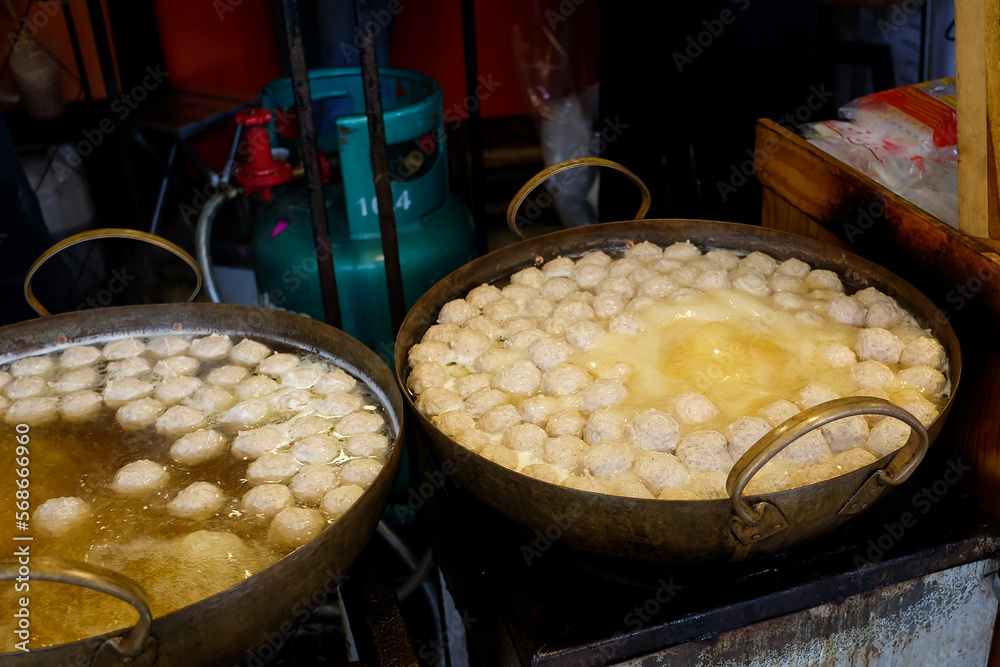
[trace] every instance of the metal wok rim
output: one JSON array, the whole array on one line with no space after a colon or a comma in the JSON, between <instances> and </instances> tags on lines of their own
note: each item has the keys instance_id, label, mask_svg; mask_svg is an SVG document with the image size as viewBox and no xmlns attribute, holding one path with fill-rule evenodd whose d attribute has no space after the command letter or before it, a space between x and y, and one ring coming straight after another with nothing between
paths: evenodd
<instances>
[{"instance_id":1,"label":"metal wok rim","mask_svg":"<svg viewBox=\"0 0 1000 667\"><path fill-rule=\"evenodd\" d=\"M254 593L257 585L288 565L289 559L303 560L318 558L337 533L341 540L365 533L365 541L355 537L350 548L354 553L346 562L334 563L330 557L321 560L327 571L333 568L342 576L375 531L377 520L369 526L355 526L376 506L379 518L385 507L400 464L404 438L403 402L388 366L375 352L347 334L324 323L290 312L234 304L184 303L114 307L63 313L0 327L0 365L27 356L47 354L69 347L129 336L138 337L165 335L202 335L213 333L247 337L317 355L334 362L362 382L379 401L385 410L393 436L386 462L376 478L358 501L334 523L326 525L316 537L235 585L172 612L154 617L151 634L160 638L160 656L169 646L169 638L161 634L163 624L168 631L186 615L213 612L221 615L225 606L246 593ZM127 627L69 642L31 649L25 656L43 656L73 649L90 656L104 640L127 633L132 626ZM15 652L0 654L0 658L9 659L18 664ZM261 633L258 645L266 641L266 631ZM243 653L257 646L237 647Z\"/></svg>"},{"instance_id":2,"label":"metal wok rim","mask_svg":"<svg viewBox=\"0 0 1000 667\"><path fill-rule=\"evenodd\" d=\"M947 350L952 390L937 419L928 428L932 441L937 436L952 406L960 384L962 365L958 340L948 320L932 317L941 311L931 300L902 278L873 262L843 249L815 240L772 229L736 223L689 219L651 219L608 223L585 227L562 230L520 241L487 254L454 271L425 293L411 309L403 323L395 346L395 365L397 381L405 402L433 442L435 436L449 444L455 459L474 457L477 464L499 475L516 475L519 483L532 487L549 488L571 502L614 506L617 511L665 512L672 507L703 507L714 504L723 509L731 505L730 498L710 500L670 500L635 498L579 490L545 482L505 468L469 450L439 431L417 409L406 384L410 371L406 355L435 321L440 307L449 300L464 297L470 289L482 283L502 284L515 272L561 255L575 257L594 250L619 253L627 248L627 244L649 240L662 246L679 241L690 240L703 251L718 248L729 249L742 256L754 251L764 252L779 260L796 257L808 262L812 268L834 270L852 293L867 286L874 286L895 298L914 315L922 327L930 329ZM857 486L877 469L884 467L894 454L889 454L866 466L831 479L857 480ZM827 484L830 479L808 485L771 493L746 495L746 499L784 501L805 489ZM486 500L487 504L510 516L507 511Z\"/></svg>"}]
</instances>

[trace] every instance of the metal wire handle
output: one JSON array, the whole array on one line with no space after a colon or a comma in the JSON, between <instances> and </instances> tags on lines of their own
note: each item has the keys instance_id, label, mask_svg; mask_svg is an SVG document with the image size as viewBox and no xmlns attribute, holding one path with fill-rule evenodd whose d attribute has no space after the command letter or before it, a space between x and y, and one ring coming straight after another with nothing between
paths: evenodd
<instances>
[{"instance_id":1,"label":"metal wire handle","mask_svg":"<svg viewBox=\"0 0 1000 667\"><path fill-rule=\"evenodd\" d=\"M184 261L194 271L197 283L187 301L192 301L201 289L203 277L202 272L196 260L181 247L159 236L146 232L123 228L103 228L83 232L69 237L52 246L35 261L27 272L24 283L24 297L35 312L42 316L52 315L35 297L31 284L33 277L44 263L60 252L70 247L86 241L110 238L119 238L144 241L172 253Z\"/></svg>"},{"instance_id":2,"label":"metal wire handle","mask_svg":"<svg viewBox=\"0 0 1000 667\"><path fill-rule=\"evenodd\" d=\"M123 658L134 659L151 648L155 649L155 639L151 638L152 614L146 592L137 582L111 570L91 564L51 557L38 557L32 556L30 560L30 576L32 580L41 580L84 587L113 596L129 604L139 612L139 621L124 637L114 637L105 642L99 650L104 651L108 647ZM11 580L18 576L21 565L17 558L2 558L0 562L0 581Z\"/></svg>"},{"instance_id":3,"label":"metal wire handle","mask_svg":"<svg viewBox=\"0 0 1000 667\"><path fill-rule=\"evenodd\" d=\"M625 174L640 190L642 199L635 220L642 220L649 210L651 203L651 195L649 189L641 179L623 165L607 159L592 157L583 157L560 162L545 169L535 175L516 193L507 209L507 220L508 228L522 241L525 237L518 227L516 215L522 203L537 186L558 173L581 166L601 166L610 168Z\"/></svg>"},{"instance_id":4,"label":"metal wire handle","mask_svg":"<svg viewBox=\"0 0 1000 667\"><path fill-rule=\"evenodd\" d=\"M732 501L735 515L744 525L753 526L759 522L760 517L742 497L744 489L754 475L778 453L806 434L829 423L851 416L864 415L881 415L898 419L911 427L912 433L906 444L896 452L886 467L877 471L873 476L879 486L894 486L902 483L911 475L923 458L929 447L929 436L921 422L909 412L888 401L873 397L847 397L826 402L806 410L777 426L741 456L734 466L727 479L726 487ZM900 456L905 451L908 456Z\"/></svg>"}]
</instances>

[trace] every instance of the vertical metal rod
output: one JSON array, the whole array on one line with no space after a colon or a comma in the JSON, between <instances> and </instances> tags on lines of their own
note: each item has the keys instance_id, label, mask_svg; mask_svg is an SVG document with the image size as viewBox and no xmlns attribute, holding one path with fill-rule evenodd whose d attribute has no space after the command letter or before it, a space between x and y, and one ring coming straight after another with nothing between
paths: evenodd
<instances>
[{"instance_id":1,"label":"vertical metal rod","mask_svg":"<svg viewBox=\"0 0 1000 667\"><path fill-rule=\"evenodd\" d=\"M107 100L110 105L120 97L116 73L113 61L109 37L106 27L102 3L98 0L87 0L88 13L100 64ZM115 112L111 116L116 128L116 137L125 180L125 189L128 191L132 208L132 228L141 227L142 209L136 177L128 141L129 135L122 118Z\"/></svg>"},{"instance_id":2,"label":"vertical metal rod","mask_svg":"<svg viewBox=\"0 0 1000 667\"><path fill-rule=\"evenodd\" d=\"M468 108L468 123L471 166L471 205L476 231L479 255L487 252L487 232L485 226L485 204L483 191L484 179L484 169L481 108L474 0L462 0L461 4L466 90L468 99L473 99L477 102Z\"/></svg>"},{"instance_id":3,"label":"vertical metal rod","mask_svg":"<svg viewBox=\"0 0 1000 667\"><path fill-rule=\"evenodd\" d=\"M377 198L381 240L383 251L393 337L398 333L406 314L404 288L402 279L393 200L386 148L386 140L377 62L373 36L362 30L362 18L369 9L367 0L355 0L355 11L365 103L369 132L372 167Z\"/></svg>"},{"instance_id":4,"label":"vertical metal rod","mask_svg":"<svg viewBox=\"0 0 1000 667\"><path fill-rule=\"evenodd\" d=\"M303 46L297 0L283 0L283 8L291 66L291 79L300 128L302 158L305 171L320 283L326 322L336 328L341 328L341 317L331 242L322 187L322 175L318 152L317 139L312 110L310 85Z\"/></svg>"},{"instance_id":5,"label":"vertical metal rod","mask_svg":"<svg viewBox=\"0 0 1000 667\"><path fill-rule=\"evenodd\" d=\"M64 13L72 48L77 66L80 84L87 102L92 102L92 97L87 70L84 62L77 32L71 7L69 0L60 0L61 5Z\"/></svg>"}]
</instances>

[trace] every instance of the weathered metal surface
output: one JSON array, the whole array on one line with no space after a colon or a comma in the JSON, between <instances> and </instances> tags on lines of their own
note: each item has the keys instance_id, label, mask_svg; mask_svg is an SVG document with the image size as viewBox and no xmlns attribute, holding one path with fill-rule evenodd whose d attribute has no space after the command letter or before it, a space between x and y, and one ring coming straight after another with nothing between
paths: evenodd
<instances>
[{"instance_id":1,"label":"weathered metal surface","mask_svg":"<svg viewBox=\"0 0 1000 667\"><path fill-rule=\"evenodd\" d=\"M830 603L726 632L714 637L693 641L639 658L614 664L630 667L793 667L816 665L826 667L886 667L902 665L916 666L981 667L987 662L998 606L991 585L999 563L994 560L983 560L938 572L847 598L841 603Z\"/></svg>"},{"instance_id":2,"label":"weathered metal surface","mask_svg":"<svg viewBox=\"0 0 1000 667\"><path fill-rule=\"evenodd\" d=\"M746 225L696 220L649 220L606 224L561 231L523 241L484 256L459 269L432 288L412 307L397 338L395 353L397 377L420 425L427 433L436 455L456 468L455 478L479 499L529 528L543 531L566 516L573 517L561 534L565 544L587 551L661 563L696 562L707 560L736 560L781 550L829 531L849 518L837 514L870 475L890 462L888 457L851 473L805 487L750 498L771 502L788 520L789 528L745 548L730 531L731 500L677 501L639 499L591 493L550 484L519 474L478 456L441 433L417 412L405 387L409 371L406 354L435 321L441 306L483 283L501 282L519 269L559 256L575 256L594 249L619 254L628 244L648 240L661 245L688 240L703 248L725 248L744 253L760 250L780 259L798 257L815 267L836 271L850 287L874 286L896 298L937 335L947 350L955 389L962 373L958 341L949 324L936 318L937 307L911 285L877 265L845 251L812 240ZM928 430L932 440L940 431L954 398Z\"/></svg>"},{"instance_id":3,"label":"weathered metal surface","mask_svg":"<svg viewBox=\"0 0 1000 667\"><path fill-rule=\"evenodd\" d=\"M376 528L389 497L401 460L403 435L402 402L391 371L374 352L346 334L314 320L291 313L238 305L194 303L95 309L42 318L0 328L0 364L25 355L54 352L72 345L87 344L125 335L143 336L179 333L202 335L216 333L251 337L267 344L315 353L338 364L366 384L383 405L394 437L388 461L374 482L344 516L303 547L237 585L204 600L153 620L152 633L158 643L157 667L194 667L241 663L251 658L262 663L272 654L275 638L286 639L295 623L303 620L325 595L337 585ZM105 640L126 630L76 642L5 655L0 660L5 667L49 667L53 665L88 664Z\"/></svg>"}]
</instances>

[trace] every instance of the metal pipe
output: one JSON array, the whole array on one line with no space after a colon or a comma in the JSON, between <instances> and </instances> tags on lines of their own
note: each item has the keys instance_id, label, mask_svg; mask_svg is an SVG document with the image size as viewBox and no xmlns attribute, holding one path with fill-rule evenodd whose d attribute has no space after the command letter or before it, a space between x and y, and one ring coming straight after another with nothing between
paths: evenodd
<instances>
[{"instance_id":1,"label":"metal pipe","mask_svg":"<svg viewBox=\"0 0 1000 667\"><path fill-rule=\"evenodd\" d=\"M300 149L305 170L320 283L326 323L337 328L342 326L334 263L322 185L322 174L319 160L316 134L312 110L310 85L304 52L297 0L282 0L291 67L291 80L300 129L301 142Z\"/></svg>"},{"instance_id":2,"label":"metal pipe","mask_svg":"<svg viewBox=\"0 0 1000 667\"><path fill-rule=\"evenodd\" d=\"M394 338L398 332L406 315L404 288L402 279L393 200L386 147L386 140L377 62L373 36L362 29L362 17L370 13L368 0L355 0L355 12L365 104L369 133L371 162L378 205L378 212L392 330Z\"/></svg>"},{"instance_id":3,"label":"metal pipe","mask_svg":"<svg viewBox=\"0 0 1000 667\"><path fill-rule=\"evenodd\" d=\"M215 303L221 303L221 298L214 279L213 264L211 258L211 235L214 218L219 208L230 198L237 194L238 190L233 189L226 192L220 192L210 197L203 208L197 223L195 236L196 258L202 271L205 291L210 300Z\"/></svg>"},{"instance_id":4,"label":"metal pipe","mask_svg":"<svg viewBox=\"0 0 1000 667\"><path fill-rule=\"evenodd\" d=\"M467 107L468 117L468 133L471 167L471 207L476 230L477 248L480 255L486 254L488 247L485 224L485 204L483 192L484 174L484 159L483 155L481 105L479 81L477 41L474 0L462 0L461 5L466 91L468 98L478 102Z\"/></svg>"}]
</instances>

